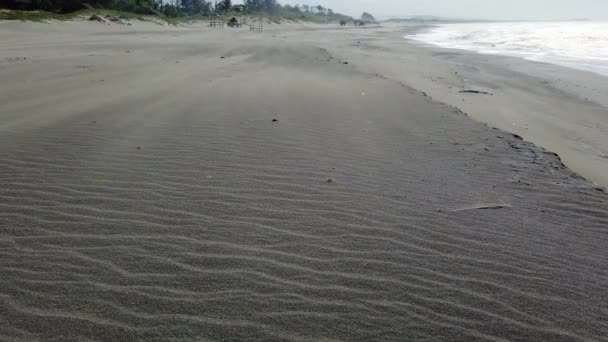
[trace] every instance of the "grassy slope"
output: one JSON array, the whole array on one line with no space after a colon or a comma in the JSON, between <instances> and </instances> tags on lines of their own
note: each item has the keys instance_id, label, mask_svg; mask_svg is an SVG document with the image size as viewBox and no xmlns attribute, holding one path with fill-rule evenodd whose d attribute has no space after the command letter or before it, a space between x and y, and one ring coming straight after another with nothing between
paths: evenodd
<instances>
[{"instance_id":1,"label":"grassy slope","mask_svg":"<svg viewBox=\"0 0 608 342\"><path fill-rule=\"evenodd\" d=\"M62 21L74 19L80 17L85 18L95 14L103 16L110 15L117 17L124 20L136 19L144 21L163 21L169 24L174 25L194 20L208 20L210 17L200 16L195 16L172 18L163 16L145 15L135 14L135 13L101 9L88 9L66 14L60 14L42 11L26 11L0 10L0 20L15 20L41 22L56 20ZM265 13L228 13L223 17L240 17L244 16L249 17L261 17L278 24L284 21L290 21L295 22L299 21L320 23L335 22L339 19L315 14L289 15L269 15Z\"/></svg>"},{"instance_id":2,"label":"grassy slope","mask_svg":"<svg viewBox=\"0 0 608 342\"><path fill-rule=\"evenodd\" d=\"M112 10L100 9L86 9L83 10L65 14L60 14L42 11L26 11L4 10L0 10L0 20L18 20L25 21L44 22L54 20L64 21L68 20L72 20L79 17L87 18L94 14L102 16L111 15L124 20L129 20L136 19L144 21L163 21L169 24L175 25L179 23L179 19L158 16L137 14L129 12L124 12Z\"/></svg>"}]
</instances>

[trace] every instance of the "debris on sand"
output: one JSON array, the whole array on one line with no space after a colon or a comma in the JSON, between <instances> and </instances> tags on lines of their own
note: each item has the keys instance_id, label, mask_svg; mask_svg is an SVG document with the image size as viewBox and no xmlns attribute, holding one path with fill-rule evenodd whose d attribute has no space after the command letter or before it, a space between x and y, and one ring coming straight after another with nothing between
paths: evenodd
<instances>
[{"instance_id":1,"label":"debris on sand","mask_svg":"<svg viewBox=\"0 0 608 342\"><path fill-rule=\"evenodd\" d=\"M272 119L272 122L278 122L278 119L274 118L276 119Z\"/></svg>"},{"instance_id":2,"label":"debris on sand","mask_svg":"<svg viewBox=\"0 0 608 342\"><path fill-rule=\"evenodd\" d=\"M500 209L511 208L511 206L510 205L502 204L493 204L491 205L482 205L464 208L452 210L452 212L458 212L474 210L496 210Z\"/></svg>"},{"instance_id":3,"label":"debris on sand","mask_svg":"<svg viewBox=\"0 0 608 342\"><path fill-rule=\"evenodd\" d=\"M333 181L333 179L329 178L327 181L327 183L332 183Z\"/></svg>"},{"instance_id":4,"label":"debris on sand","mask_svg":"<svg viewBox=\"0 0 608 342\"><path fill-rule=\"evenodd\" d=\"M120 18L110 15L106 15L105 18L110 21L113 22L122 23L122 20Z\"/></svg>"},{"instance_id":5,"label":"debris on sand","mask_svg":"<svg viewBox=\"0 0 608 342\"><path fill-rule=\"evenodd\" d=\"M105 22L105 20L101 17L98 15L93 15L87 20L92 21Z\"/></svg>"},{"instance_id":6,"label":"debris on sand","mask_svg":"<svg viewBox=\"0 0 608 342\"><path fill-rule=\"evenodd\" d=\"M137 150L141 150L142 149L141 146L137 146Z\"/></svg>"},{"instance_id":7,"label":"debris on sand","mask_svg":"<svg viewBox=\"0 0 608 342\"><path fill-rule=\"evenodd\" d=\"M480 94L489 95L493 95L493 94L488 92L477 90L461 90L460 93L467 93Z\"/></svg>"}]
</instances>

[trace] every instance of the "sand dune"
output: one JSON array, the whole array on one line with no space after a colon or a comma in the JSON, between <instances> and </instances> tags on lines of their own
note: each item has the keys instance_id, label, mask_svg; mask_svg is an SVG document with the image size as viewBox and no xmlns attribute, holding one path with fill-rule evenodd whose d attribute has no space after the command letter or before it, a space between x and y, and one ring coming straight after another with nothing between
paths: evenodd
<instances>
[{"instance_id":1,"label":"sand dune","mask_svg":"<svg viewBox=\"0 0 608 342\"><path fill-rule=\"evenodd\" d=\"M435 101L390 75L373 73L323 44L315 41L325 31L291 28L289 40L279 26L260 35L181 28L163 32L127 32L113 27L75 33L57 24L33 27L18 33L38 38L42 26L63 32L24 46L17 42L2 43L0 73L0 271L0 340L101 340L105 341L152 340L448 340L537 341L607 340L608 210L606 193L566 168L556 155L507 133L474 121L455 108ZM6 59L18 56L28 57L21 61Z\"/></svg>"}]
</instances>

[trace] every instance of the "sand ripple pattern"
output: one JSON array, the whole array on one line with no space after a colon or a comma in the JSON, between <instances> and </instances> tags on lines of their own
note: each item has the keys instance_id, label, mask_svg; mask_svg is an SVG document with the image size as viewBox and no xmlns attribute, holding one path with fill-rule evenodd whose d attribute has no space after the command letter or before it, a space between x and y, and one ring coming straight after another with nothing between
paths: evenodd
<instances>
[{"instance_id":1,"label":"sand ripple pattern","mask_svg":"<svg viewBox=\"0 0 608 342\"><path fill-rule=\"evenodd\" d=\"M61 115L45 123L10 116L0 127L0 340L108 341L153 340L304 340L601 341L608 337L608 196L566 169L557 157L510 135L478 124L461 114L389 79L358 73L354 66L328 62L327 50L293 47L256 49L245 59L242 51L226 52L227 59L240 58L234 78L223 78L221 69L201 83L199 75L183 74L183 85L169 89L176 96L159 100L156 91L120 98L120 82L114 83L118 103ZM259 88L241 87L238 100L224 90L256 77ZM180 64L193 65L200 56L194 53ZM179 64L171 64L170 73L181 73ZM273 66L260 61L272 55ZM13 107L32 105L12 102Z\"/></svg>"}]
</instances>

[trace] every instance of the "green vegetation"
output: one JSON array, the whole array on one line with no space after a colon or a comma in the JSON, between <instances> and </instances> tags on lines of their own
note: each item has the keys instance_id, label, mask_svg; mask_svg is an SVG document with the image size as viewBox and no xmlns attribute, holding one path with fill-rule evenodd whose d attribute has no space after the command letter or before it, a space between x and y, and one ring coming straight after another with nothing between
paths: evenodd
<instances>
[{"instance_id":1,"label":"green vegetation","mask_svg":"<svg viewBox=\"0 0 608 342\"><path fill-rule=\"evenodd\" d=\"M334 12L332 9L326 8L320 5L315 6L303 5L281 5L275 0L245 0L245 3L242 7L244 11L256 13L265 13L269 15L282 17L288 20L293 20L308 21L324 23L325 22L338 22L342 20L352 20L351 17Z\"/></svg>"},{"instance_id":2,"label":"green vegetation","mask_svg":"<svg viewBox=\"0 0 608 342\"><path fill-rule=\"evenodd\" d=\"M298 21L308 21L321 23L330 22L349 21L353 18L335 12L320 5L316 6L301 5L281 5L275 0L245 0L244 5L233 5L231 0L219 0L215 6L208 0L67 0L0 0L0 8L8 11L0 10L0 20L25 20L29 21L68 20L78 16L93 15L109 15L123 19L144 19L140 15L149 15L156 16L169 23L176 24L184 20L194 20L216 15L230 16L253 15L267 18L271 21L278 22L283 20Z\"/></svg>"},{"instance_id":3,"label":"green vegetation","mask_svg":"<svg viewBox=\"0 0 608 342\"><path fill-rule=\"evenodd\" d=\"M366 22L375 22L376 20L374 16L367 12L364 12L361 17L361 21L362 20Z\"/></svg>"},{"instance_id":4,"label":"green vegetation","mask_svg":"<svg viewBox=\"0 0 608 342\"><path fill-rule=\"evenodd\" d=\"M49 20L65 20L70 19L73 17L65 15L52 13L44 11L0 11L0 20L15 20L28 21L41 22Z\"/></svg>"},{"instance_id":5,"label":"green vegetation","mask_svg":"<svg viewBox=\"0 0 608 342\"><path fill-rule=\"evenodd\" d=\"M175 25L179 24L179 19L162 16L143 15L135 13L105 9L86 9L68 13L56 13L44 11L32 10L34 11L16 10L0 10L0 20L17 20L24 21L43 22L51 20L65 21L80 17L81 18L88 18L95 15L105 18L110 17L122 20L133 20L161 22L163 21L169 24Z\"/></svg>"}]
</instances>

